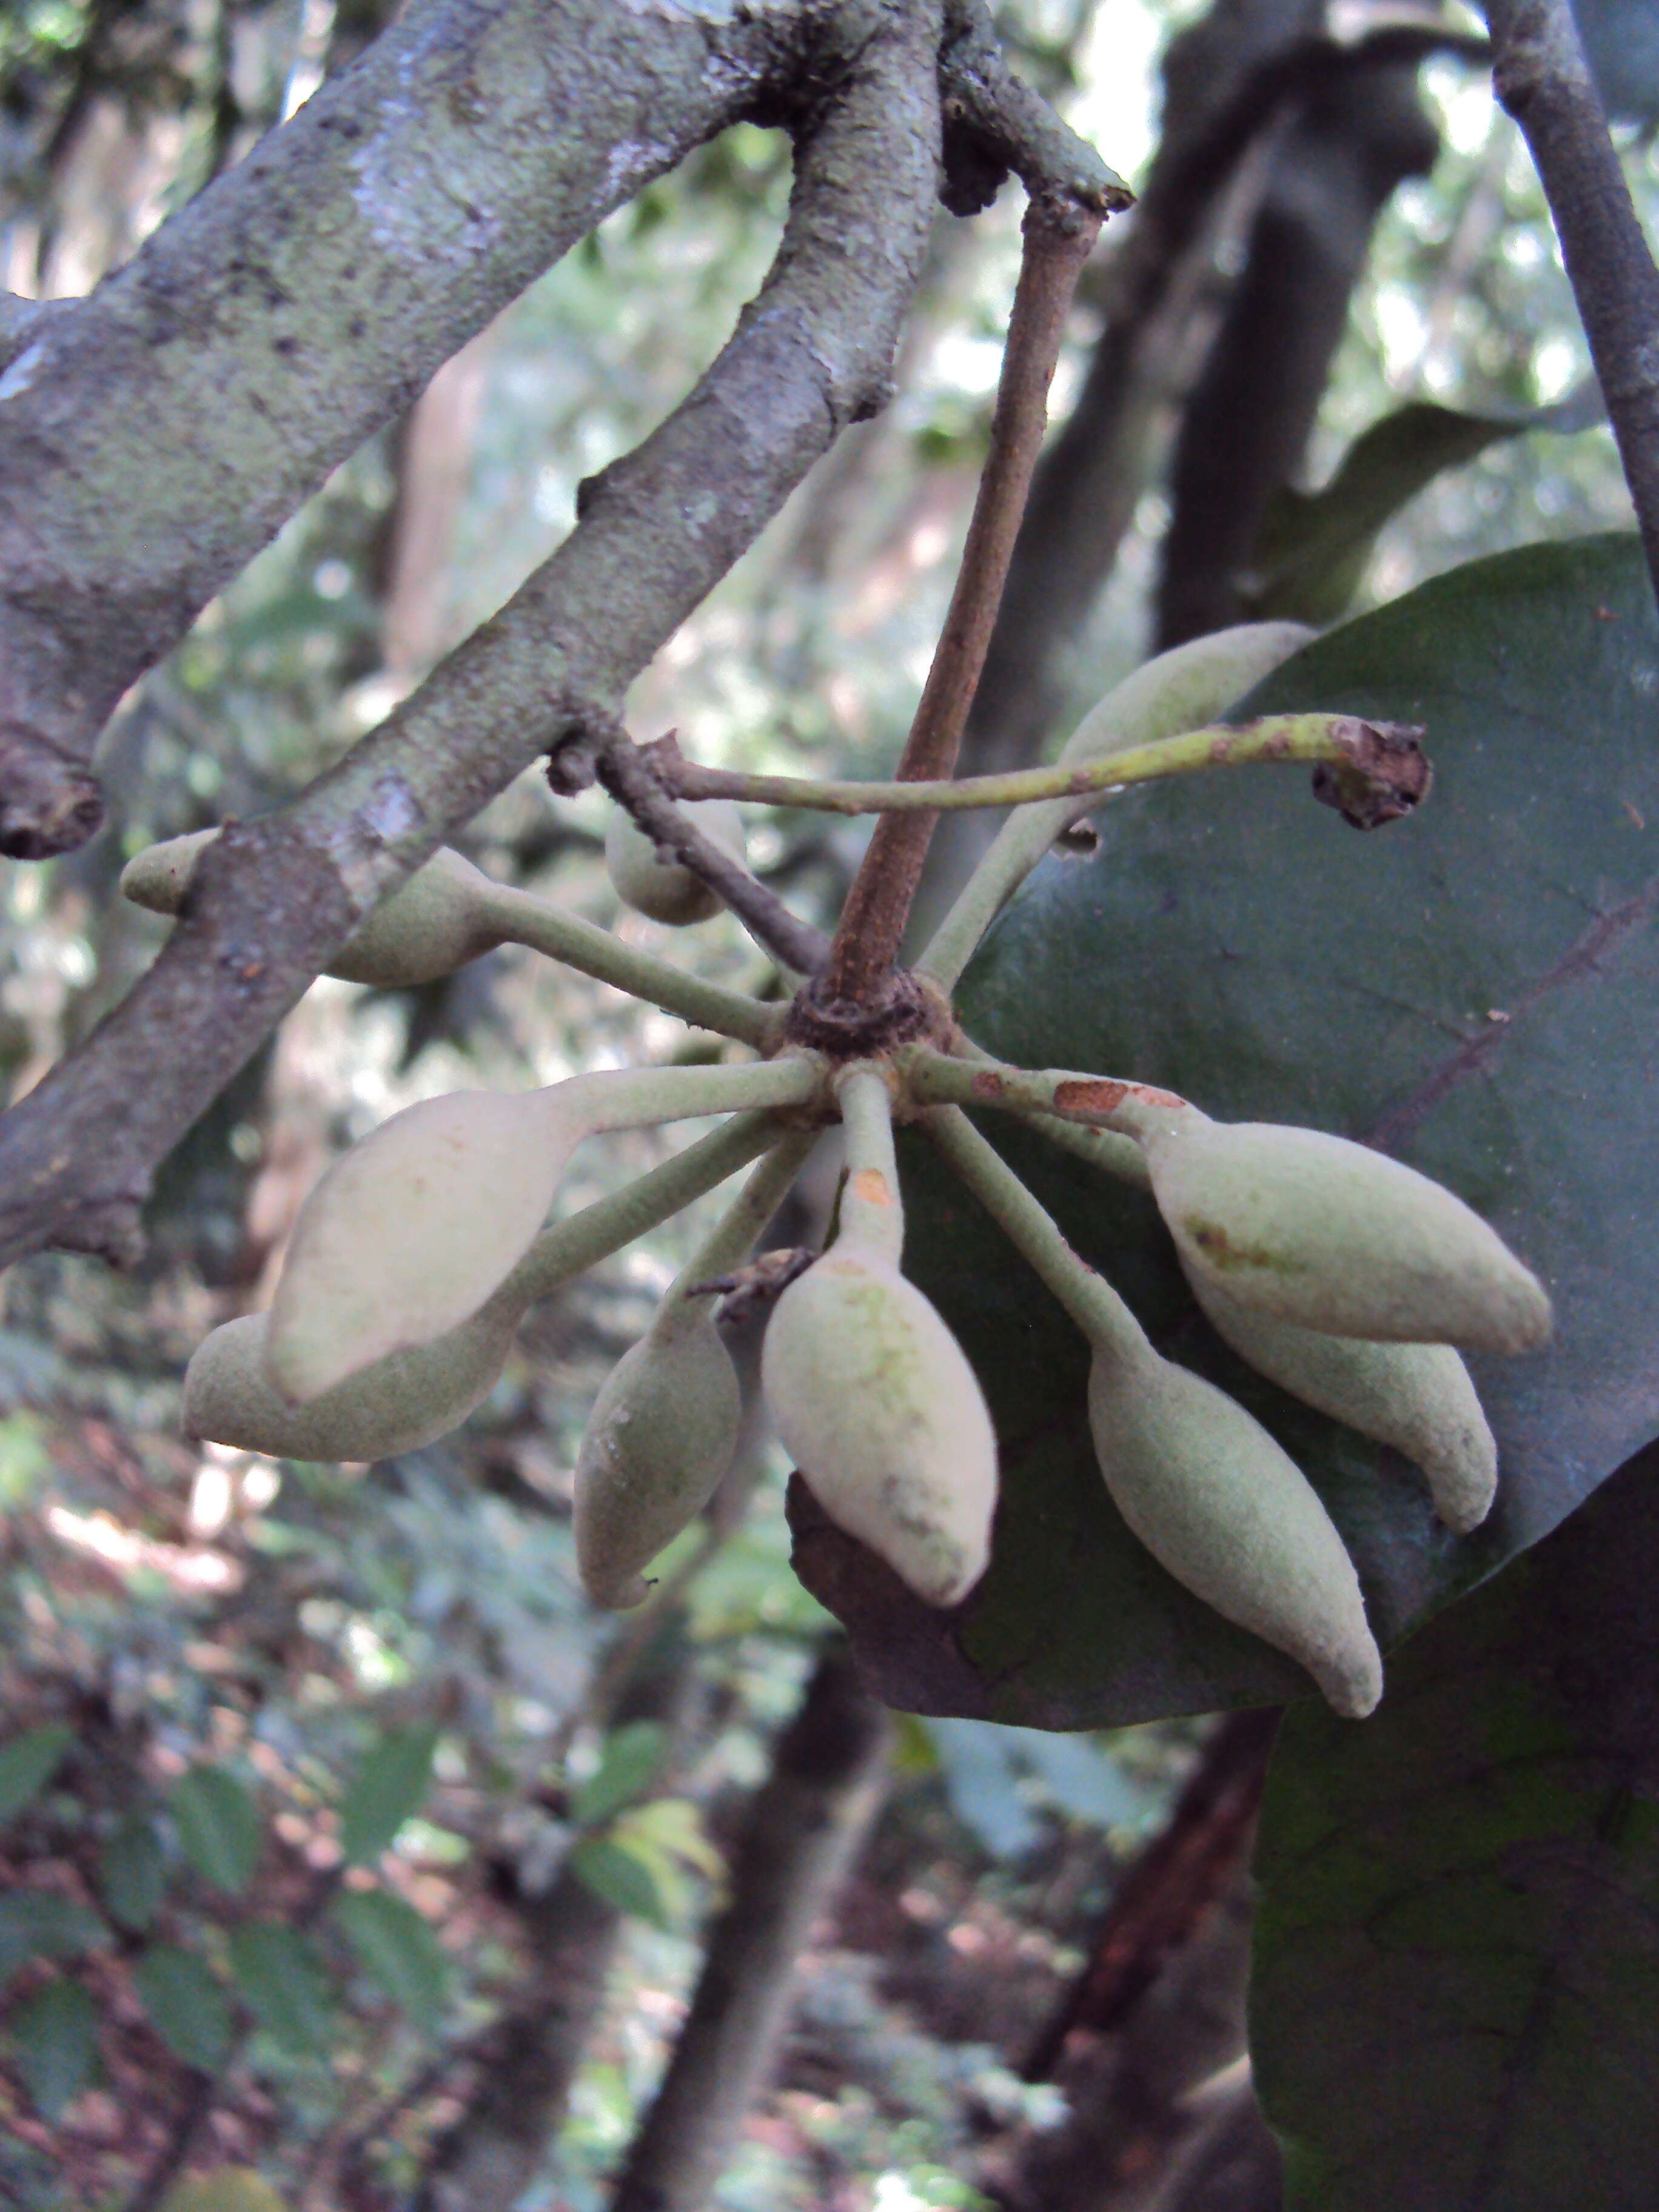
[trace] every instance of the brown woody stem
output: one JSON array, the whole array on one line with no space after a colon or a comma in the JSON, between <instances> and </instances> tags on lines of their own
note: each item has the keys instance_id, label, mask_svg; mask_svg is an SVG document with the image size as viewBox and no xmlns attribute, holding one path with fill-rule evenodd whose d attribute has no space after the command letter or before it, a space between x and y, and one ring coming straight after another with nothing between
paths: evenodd
<instances>
[{"instance_id":1,"label":"brown woody stem","mask_svg":"<svg viewBox=\"0 0 1659 2212\"><path fill-rule=\"evenodd\" d=\"M1101 216L1071 205L1036 198L1025 214L1024 258L1011 317L987 460L947 617L896 774L901 781L933 781L951 775L987 651L1046 422L1047 398L1075 283L1099 231ZM894 964L937 815L922 811L886 814L877 825L836 927L821 988L828 999L866 1004L874 1000Z\"/></svg>"},{"instance_id":2,"label":"brown woody stem","mask_svg":"<svg viewBox=\"0 0 1659 2212\"><path fill-rule=\"evenodd\" d=\"M800 974L814 974L823 963L830 945L824 933L794 915L736 858L693 825L661 784L649 760L618 722L604 729L597 766L598 780L647 836L708 884L738 918L764 951Z\"/></svg>"}]
</instances>

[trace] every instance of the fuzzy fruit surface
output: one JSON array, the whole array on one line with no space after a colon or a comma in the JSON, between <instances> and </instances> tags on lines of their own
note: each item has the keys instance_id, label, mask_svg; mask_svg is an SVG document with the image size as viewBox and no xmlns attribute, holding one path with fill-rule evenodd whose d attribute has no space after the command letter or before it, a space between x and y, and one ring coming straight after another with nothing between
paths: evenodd
<instances>
[{"instance_id":1,"label":"fuzzy fruit surface","mask_svg":"<svg viewBox=\"0 0 1659 2212\"><path fill-rule=\"evenodd\" d=\"M987 1565L998 1486L994 1435L981 1390L962 1350L932 1304L888 1262L842 1240L783 1292L769 1325L763 1348L763 1389L786 1447L830 1518L877 1552L926 1601L938 1607L957 1603L976 1583Z\"/></svg>"},{"instance_id":2,"label":"fuzzy fruit surface","mask_svg":"<svg viewBox=\"0 0 1659 2212\"><path fill-rule=\"evenodd\" d=\"M1221 1291L1212 1281L1194 1271L1188 1276L1199 1304L1218 1334L1248 1364L1295 1396L1375 1440L1390 1445L1423 1470L1439 1518L1456 1534L1468 1534L1484 1520L1494 1499L1498 1477L1498 1449L1468 1370L1452 1346L1439 1344L1386 1343L1332 1336L1266 1316Z\"/></svg>"},{"instance_id":3,"label":"fuzzy fruit surface","mask_svg":"<svg viewBox=\"0 0 1659 2212\"><path fill-rule=\"evenodd\" d=\"M501 1373L521 1314L518 1300L493 1301L456 1328L429 1341L388 1354L301 1406L282 1395L270 1377L268 1346L269 1314L243 1316L213 1330L192 1354L185 1376L183 1419L187 1434L276 1458L322 1462L374 1462L418 1449L455 1429L489 1394Z\"/></svg>"},{"instance_id":4,"label":"fuzzy fruit surface","mask_svg":"<svg viewBox=\"0 0 1659 2212\"><path fill-rule=\"evenodd\" d=\"M647 917L669 926L684 926L708 920L720 911L721 901L713 890L682 862L661 858L653 842L619 806L614 809L606 830L604 856L612 887L627 905ZM679 801L679 810L700 831L741 862L746 860L746 836L739 809L730 800Z\"/></svg>"},{"instance_id":5,"label":"fuzzy fruit surface","mask_svg":"<svg viewBox=\"0 0 1659 2212\"><path fill-rule=\"evenodd\" d=\"M1371 1711L1382 1693L1382 1662L1366 1618L1358 1577L1334 1525L1312 1486L1272 1437L1233 1399L1146 1346L1135 1352L1101 1351L1091 1365L1089 1408L1091 1433L1107 1489L1133 1533L1173 1577L1227 1618L1301 1662L1336 1711L1354 1718Z\"/></svg>"},{"instance_id":6,"label":"fuzzy fruit surface","mask_svg":"<svg viewBox=\"0 0 1659 2212\"><path fill-rule=\"evenodd\" d=\"M639 1572L701 1513L731 1466L742 1413L738 1377L707 1304L690 1310L678 1308L667 1324L630 1347L601 1387L590 1416L574 1472L574 1532L580 1573L590 1597L602 1606L620 1609L643 1601L649 1589Z\"/></svg>"},{"instance_id":7,"label":"fuzzy fruit surface","mask_svg":"<svg viewBox=\"0 0 1659 2212\"><path fill-rule=\"evenodd\" d=\"M1154 1191L1188 1274L1263 1312L1322 1333L1386 1341L1438 1342L1508 1353L1536 1348L1549 1336L1552 1312L1542 1287L1485 1222L1450 1193L1416 1171L1370 1148L1322 1132L1263 1123L1220 1124L1188 1112L1142 1137Z\"/></svg>"}]
</instances>

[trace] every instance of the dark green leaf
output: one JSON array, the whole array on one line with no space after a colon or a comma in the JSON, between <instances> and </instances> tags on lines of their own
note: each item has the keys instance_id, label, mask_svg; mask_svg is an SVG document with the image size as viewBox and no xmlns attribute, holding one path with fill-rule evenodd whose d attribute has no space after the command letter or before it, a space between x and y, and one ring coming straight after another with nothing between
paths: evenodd
<instances>
[{"instance_id":1,"label":"dark green leaf","mask_svg":"<svg viewBox=\"0 0 1659 2212\"><path fill-rule=\"evenodd\" d=\"M1386 1644L1540 1536L1659 1427L1659 1055L1652 1048L1659 966L1659 622L1637 541L1604 537L1507 555L1461 569L1313 644L1247 706L1340 709L1425 722L1437 785L1413 817L1364 837L1311 800L1299 770L1244 769L1128 790L1102 810L1097 855L1046 861L992 931L960 994L969 1033L1011 1061L1085 1068L1170 1085L1224 1119L1288 1121L1371 1139L1449 1185L1486 1215L1550 1285L1559 1310L1555 1343L1540 1356L1470 1362L1501 1445L1499 1506L1474 1538L1455 1540L1435 1522L1414 1469L1275 1391L1224 1352L1196 1315L1152 1201L996 1118L983 1122L1087 1259L1115 1282L1162 1347L1232 1390L1273 1430L1320 1490L1358 1565L1374 1626ZM1085 1348L1059 1308L920 1141L907 1147L908 1268L957 1333L984 1382L1001 1439L1003 1493L990 1571L956 1613L931 1613L791 1487L799 1568L811 1589L848 1623L881 1695L901 1707L1072 1729L1281 1699L1307 1689L1299 1671L1175 1584L1129 1535L1106 1498L1086 1431Z\"/></svg>"},{"instance_id":2,"label":"dark green leaf","mask_svg":"<svg viewBox=\"0 0 1659 2212\"><path fill-rule=\"evenodd\" d=\"M368 1973L416 2026L431 2031L445 2002L448 1979L447 1960L429 1925L405 1899L382 1890L368 1892L343 1891L336 1899L331 1913Z\"/></svg>"},{"instance_id":3,"label":"dark green leaf","mask_svg":"<svg viewBox=\"0 0 1659 2212\"><path fill-rule=\"evenodd\" d=\"M151 1926L164 1893L167 1876L165 1853L153 1821L142 1814L128 1817L106 1839L100 1855L100 1887L105 1906L118 1925L137 1934Z\"/></svg>"},{"instance_id":4,"label":"dark green leaf","mask_svg":"<svg viewBox=\"0 0 1659 2212\"><path fill-rule=\"evenodd\" d=\"M1437 476L1472 459L1492 445L1535 429L1570 432L1606 420L1598 387L1593 385L1557 406L1502 415L1472 415L1425 402L1409 403L1372 424L1354 441L1324 489L1312 494L1285 487L1276 495L1263 521L1247 605L1251 619L1284 618L1324 625L1339 618L1350 606L1382 528Z\"/></svg>"},{"instance_id":5,"label":"dark green leaf","mask_svg":"<svg viewBox=\"0 0 1659 2212\"><path fill-rule=\"evenodd\" d=\"M33 1959L64 1959L76 1957L107 1941L107 1931L96 1914L88 1908L62 1896L38 1891L17 1891L0 1898L0 1987Z\"/></svg>"},{"instance_id":6,"label":"dark green leaf","mask_svg":"<svg viewBox=\"0 0 1659 2212\"><path fill-rule=\"evenodd\" d=\"M55 2124L88 2080L96 2051L97 2011L90 1994L74 1981L58 1978L43 1986L13 2013L8 2024L17 2049L17 2064L35 2106L47 2121Z\"/></svg>"},{"instance_id":7,"label":"dark green leaf","mask_svg":"<svg viewBox=\"0 0 1659 2212\"><path fill-rule=\"evenodd\" d=\"M75 1742L75 1731L66 1723L54 1723L38 1727L10 1740L0 1751L0 1822L9 1820L31 1803L50 1781Z\"/></svg>"},{"instance_id":8,"label":"dark green leaf","mask_svg":"<svg viewBox=\"0 0 1659 2212\"><path fill-rule=\"evenodd\" d=\"M341 1809L341 1838L349 1864L371 1863L391 1845L403 1823L416 1811L428 1787L439 1732L436 1727L423 1723L388 1729L366 1755L347 1790Z\"/></svg>"},{"instance_id":9,"label":"dark green leaf","mask_svg":"<svg viewBox=\"0 0 1659 2212\"><path fill-rule=\"evenodd\" d=\"M176 1945L161 1943L151 1947L134 1963L134 1979L147 2014L158 2036L173 2053L188 2065L210 2073L221 2064L231 2044L232 2019L228 1996L204 1963L196 1954Z\"/></svg>"},{"instance_id":10,"label":"dark green leaf","mask_svg":"<svg viewBox=\"0 0 1659 2212\"><path fill-rule=\"evenodd\" d=\"M572 1809L576 1822L586 1826L598 1825L648 1789L662 1765L668 1743L667 1730L659 1723L642 1721L623 1724L606 1735L598 1769L573 1793Z\"/></svg>"},{"instance_id":11,"label":"dark green leaf","mask_svg":"<svg viewBox=\"0 0 1659 2212\"><path fill-rule=\"evenodd\" d=\"M572 1853L570 1862L573 1870L593 1893L623 1914L639 1917L656 1927L671 1929L673 1924L671 1900L665 1897L654 1854L644 1854L612 1838L597 1838L580 1843Z\"/></svg>"},{"instance_id":12,"label":"dark green leaf","mask_svg":"<svg viewBox=\"0 0 1659 2212\"><path fill-rule=\"evenodd\" d=\"M168 1803L183 1855L203 1879L230 1894L239 1894L251 1880L259 1857L262 1839L258 1815L251 1796L241 1782L222 1768L200 1766L192 1769L174 1785Z\"/></svg>"},{"instance_id":13,"label":"dark green leaf","mask_svg":"<svg viewBox=\"0 0 1659 2212\"><path fill-rule=\"evenodd\" d=\"M231 1965L237 1986L261 2027L284 2051L298 2056L319 2055L330 2046L334 2024L333 1996L328 1980L307 1943L293 1928L275 1920L257 1920L236 1928L230 1938Z\"/></svg>"},{"instance_id":14,"label":"dark green leaf","mask_svg":"<svg viewBox=\"0 0 1659 2212\"><path fill-rule=\"evenodd\" d=\"M1507 2212L1650 2212L1659 2167L1659 1450L1631 1462L1541 1546L1423 1630L1395 1658L1389 1695L1373 1720L1356 1728L1305 1706L1286 1717L1272 1764L1262 1818L1252 2040L1258 2089L1286 2145L1290 2202L1302 2212L1425 2212L1480 2205Z\"/></svg>"}]
</instances>

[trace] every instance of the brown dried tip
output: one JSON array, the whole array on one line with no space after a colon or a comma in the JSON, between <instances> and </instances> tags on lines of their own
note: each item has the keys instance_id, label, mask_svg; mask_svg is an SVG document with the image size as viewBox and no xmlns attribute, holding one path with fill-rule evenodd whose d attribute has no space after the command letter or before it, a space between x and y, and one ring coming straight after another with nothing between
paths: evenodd
<instances>
[{"instance_id":1,"label":"brown dried tip","mask_svg":"<svg viewBox=\"0 0 1659 2212\"><path fill-rule=\"evenodd\" d=\"M1432 767L1420 748L1424 732L1419 726L1352 718L1338 726L1333 733L1346 755L1343 760L1319 763L1313 770L1312 785L1315 799L1336 809L1351 826L1368 831L1409 813L1428 794L1432 784Z\"/></svg>"}]
</instances>

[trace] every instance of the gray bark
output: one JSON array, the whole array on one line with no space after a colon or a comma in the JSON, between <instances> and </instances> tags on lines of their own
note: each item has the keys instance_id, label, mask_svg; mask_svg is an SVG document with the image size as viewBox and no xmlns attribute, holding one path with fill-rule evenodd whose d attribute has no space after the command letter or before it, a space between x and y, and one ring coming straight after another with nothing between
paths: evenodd
<instances>
[{"instance_id":1,"label":"gray bark","mask_svg":"<svg viewBox=\"0 0 1659 2212\"><path fill-rule=\"evenodd\" d=\"M696 1994L662 2085L631 2148L612 2201L614 2212L703 2212L750 2109L770 2069L788 2014L795 1966L808 1936L854 1859L885 1793L889 1725L884 1713L863 1693L845 1650L836 1646L821 1660L800 1711L780 1743L772 1772L752 1803L732 1870L731 1901L710 1937Z\"/></svg>"}]
</instances>

